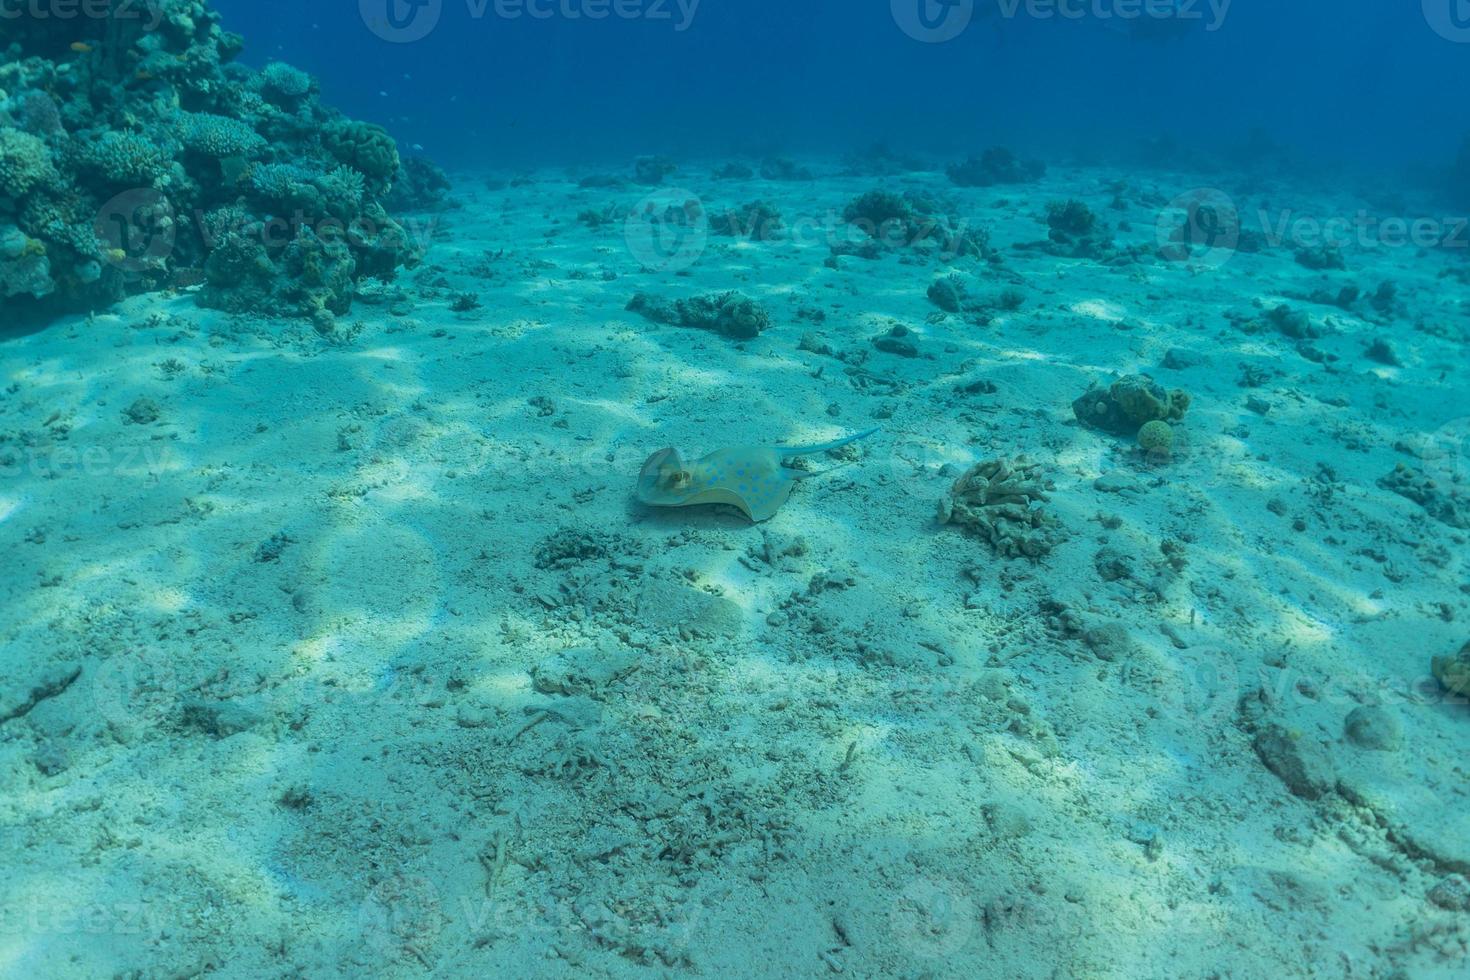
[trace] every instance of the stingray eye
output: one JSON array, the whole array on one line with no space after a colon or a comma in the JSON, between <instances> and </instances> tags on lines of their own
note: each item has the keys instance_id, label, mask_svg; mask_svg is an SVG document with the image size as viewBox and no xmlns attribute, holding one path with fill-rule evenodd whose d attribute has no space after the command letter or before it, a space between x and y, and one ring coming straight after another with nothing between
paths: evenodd
<instances>
[{"instance_id":1,"label":"stingray eye","mask_svg":"<svg viewBox=\"0 0 1470 980\"><path fill-rule=\"evenodd\" d=\"M669 475L668 482L671 489L684 489L690 486L692 482L692 476L689 471L680 469L675 471Z\"/></svg>"}]
</instances>

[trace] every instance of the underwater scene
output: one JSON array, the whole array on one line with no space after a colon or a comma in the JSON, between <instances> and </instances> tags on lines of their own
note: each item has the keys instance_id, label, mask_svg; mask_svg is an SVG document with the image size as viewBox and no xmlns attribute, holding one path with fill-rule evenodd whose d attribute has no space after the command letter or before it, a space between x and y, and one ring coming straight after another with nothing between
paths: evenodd
<instances>
[{"instance_id":1,"label":"underwater scene","mask_svg":"<svg viewBox=\"0 0 1470 980\"><path fill-rule=\"evenodd\" d=\"M0 978L230 978L1456 978L1470 976L1470 53L1465 0L0 0Z\"/></svg>"}]
</instances>

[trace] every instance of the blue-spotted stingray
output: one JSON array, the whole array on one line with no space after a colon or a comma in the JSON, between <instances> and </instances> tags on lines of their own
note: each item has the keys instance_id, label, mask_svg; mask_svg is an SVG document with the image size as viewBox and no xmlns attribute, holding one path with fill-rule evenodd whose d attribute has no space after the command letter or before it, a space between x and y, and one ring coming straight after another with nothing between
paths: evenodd
<instances>
[{"instance_id":1,"label":"blue-spotted stingray","mask_svg":"<svg viewBox=\"0 0 1470 980\"><path fill-rule=\"evenodd\" d=\"M817 474L783 466L787 459L836 449L872 435L876 428L829 443L800 447L738 447L719 450L687 465L674 448L666 448L652 455L644 465L638 479L637 498L646 505L663 507L681 507L708 504L725 504L735 507L757 524L769 520L786 501L797 481Z\"/></svg>"}]
</instances>

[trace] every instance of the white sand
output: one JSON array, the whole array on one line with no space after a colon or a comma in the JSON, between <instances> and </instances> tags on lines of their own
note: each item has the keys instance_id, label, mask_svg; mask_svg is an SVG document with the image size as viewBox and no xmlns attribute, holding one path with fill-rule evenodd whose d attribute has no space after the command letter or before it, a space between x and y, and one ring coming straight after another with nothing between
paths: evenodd
<instances>
[{"instance_id":1,"label":"white sand","mask_svg":"<svg viewBox=\"0 0 1470 980\"><path fill-rule=\"evenodd\" d=\"M1429 660L1470 640L1466 536L1375 482L1418 450L1447 489L1467 473L1466 288L1463 253L1349 247L1347 273L1309 273L1283 247L1208 269L1156 262L1119 269L1010 249L1045 236L1044 202L1077 195L1152 248L1158 207L1200 178L1057 169L1040 186L959 191L939 175L716 184L692 166L683 184L713 208L767 199L791 221L826 214L872 186L936 191L993 234L1009 272L980 272L974 294L1017 284L1029 302L988 328L939 314L924 292L943 267L902 254L825 269L826 240L749 244L716 237L688 274L641 272L617 225L589 230L574 215L644 192L581 190L561 172L498 191L465 179L426 265L343 321L354 338L329 344L305 326L203 312L188 295L144 297L0 346L0 590L0 804L0 974L11 976L677 976L1454 976L1466 969L1470 916L1426 897L1470 862L1470 711L1428 681ZM802 485L774 521L757 528L726 512L648 512L631 500L632 478L653 450L827 440L886 416L856 463ZM1022 453L1046 462L1066 540L1042 563L997 558L983 542L934 523L935 505L959 470L980 458ZM1173 461L1153 464L1124 441L1077 426L1069 404L1094 381L1141 370L1194 396ZM1326 283L1398 281L1405 310L1389 327L1304 301L1336 363L1327 371L1278 333L1243 334L1224 318ZM737 288L767 305L776 323L756 341L650 324L622 308L637 290L673 298ZM1251 730L1273 722L1297 735L1328 773L1318 798L1295 796L1254 751ZM1225 187L1241 205L1349 216L1365 204L1315 188L1242 178ZM1402 747L1371 752L1343 738L1344 717L1360 703L1380 703L1403 725ZM1128 629L1128 650L1106 662L1076 632L1116 622ZM899 359L868 343L897 322L915 331L923 357ZM814 330L838 351L868 352L863 374L797 345ZM1362 355L1372 338L1389 337L1404 365L1390 368ZM159 405L158 422L126 425L122 413L142 397ZM1160 368L1171 347L1201 355L1198 367ZM1106 582L1096 567L1107 549L1131 574ZM1271 372L1261 388L1240 388L1241 364ZM1110 210L1112 180L1127 179L1126 211ZM413 311L392 316L384 297L401 288ZM484 305L461 315L448 307L464 291ZM990 378L994 395L958 390Z\"/></svg>"}]
</instances>

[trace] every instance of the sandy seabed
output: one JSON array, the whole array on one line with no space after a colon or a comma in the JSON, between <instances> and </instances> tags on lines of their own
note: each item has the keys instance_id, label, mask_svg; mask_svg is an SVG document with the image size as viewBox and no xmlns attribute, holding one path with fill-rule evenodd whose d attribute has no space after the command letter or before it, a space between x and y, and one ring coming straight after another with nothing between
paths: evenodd
<instances>
[{"instance_id":1,"label":"sandy seabed","mask_svg":"<svg viewBox=\"0 0 1470 980\"><path fill-rule=\"evenodd\" d=\"M1470 640L1468 265L1464 250L1350 244L1342 271L1305 269L1283 243L1252 253L1116 266L1014 247L1045 238L1045 202L1076 197L1152 254L1159 211L1199 176L1057 167L1040 185L961 190L936 173L717 183L692 166L681 184L713 210L761 199L814 227L874 186L925 193L990 234L1003 263L943 262L917 248L835 263L822 234L753 241L712 235L691 265L641 262L620 221L589 228L579 212L625 213L645 190L585 189L560 170L503 185L462 177L423 266L362 298L337 332L198 309L189 293L147 295L0 345L0 881L0 973L14 977L367 976L1071 977L1463 976L1470 959L1470 707L1437 687L1428 664ZM634 476L653 450L819 442L882 425L758 527L724 509L649 510L632 499ZM1043 466L1058 536L1044 559L1007 558L934 515L954 479L976 460L1024 455ZM1093 383L1142 372L1193 397L1168 460L1078 424L1070 405ZM635 292L673 299L737 289L769 309L773 325L753 341L651 322L624 308ZM1372 197L1271 177L1214 177L1245 213L1351 215ZM925 290L953 271L979 296L1017 288L1026 302L985 324L937 309ZM1306 298L1387 280L1398 284L1393 310ZM1312 338L1247 328L1282 302L1307 315ZM1380 483L1402 463L1434 484L1414 499ZM912 350L875 348L898 325Z\"/></svg>"}]
</instances>

